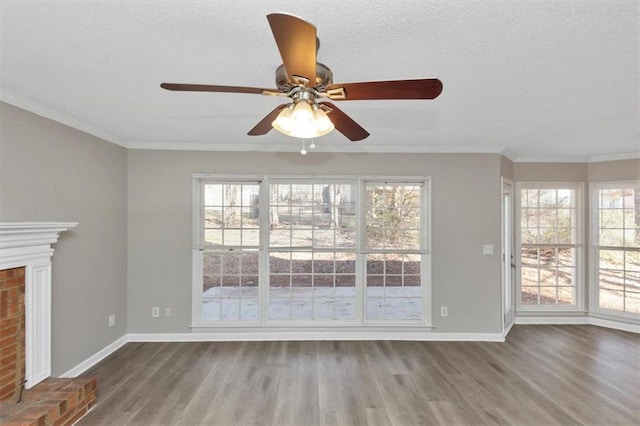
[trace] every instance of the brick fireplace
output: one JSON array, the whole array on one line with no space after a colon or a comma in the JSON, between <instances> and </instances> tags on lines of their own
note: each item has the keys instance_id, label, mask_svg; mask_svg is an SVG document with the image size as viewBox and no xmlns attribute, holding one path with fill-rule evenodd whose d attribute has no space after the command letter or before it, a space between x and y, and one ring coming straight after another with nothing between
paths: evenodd
<instances>
[{"instance_id":1,"label":"brick fireplace","mask_svg":"<svg viewBox=\"0 0 640 426\"><path fill-rule=\"evenodd\" d=\"M0 402L7 401L14 401L18 399L25 377L25 302L24 298L25 286L25 267L0 270Z\"/></svg>"},{"instance_id":2,"label":"brick fireplace","mask_svg":"<svg viewBox=\"0 0 640 426\"><path fill-rule=\"evenodd\" d=\"M97 384L95 378L59 379L48 378L51 374L51 257L53 253L52 244L56 243L60 233L74 227L76 223L31 223L0 223L0 424L44 426L51 425L71 425L84 415L96 402Z\"/></svg>"},{"instance_id":3,"label":"brick fireplace","mask_svg":"<svg viewBox=\"0 0 640 426\"><path fill-rule=\"evenodd\" d=\"M3 339L13 332L11 321L24 322L24 333L12 334L24 339L24 379L28 390L51 375L51 258L54 251L51 245L58 241L60 233L76 226L77 223L43 222L20 222L18 223L0 223L0 268L8 278L7 282L10 287L0 302L3 311L6 303L6 312L12 319L4 319L1 327ZM24 287L22 299L17 293L20 287L16 287L19 280L14 277L18 270L22 270L22 278ZM23 301L24 312L18 315L19 307ZM3 354L3 358L12 359L14 354ZM0 367L0 372L9 367L3 363ZM22 374L21 371L6 374ZM9 306L10 301L19 303ZM24 320L16 319L23 316ZM17 348L21 346L18 342Z\"/></svg>"}]
</instances>

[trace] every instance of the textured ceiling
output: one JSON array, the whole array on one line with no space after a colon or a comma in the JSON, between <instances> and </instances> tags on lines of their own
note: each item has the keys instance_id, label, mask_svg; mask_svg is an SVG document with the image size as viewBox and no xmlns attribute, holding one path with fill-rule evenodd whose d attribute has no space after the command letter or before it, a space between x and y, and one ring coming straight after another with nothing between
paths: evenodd
<instances>
[{"instance_id":1,"label":"textured ceiling","mask_svg":"<svg viewBox=\"0 0 640 426\"><path fill-rule=\"evenodd\" d=\"M516 161L580 161L637 156L640 151L639 120L639 1L610 0L460 1L142 1L120 0L96 1L0 1L0 99L130 148L291 151L300 149L300 141L272 131L267 136L251 137L245 133L284 99L241 94L167 92L159 88L160 82L171 82L274 87L274 71L281 62L265 15L275 12L293 13L316 25L321 44L317 59L332 68L335 82L345 82L436 77L442 79L445 91L434 101L357 101L340 103L341 108L372 134L361 143L351 143L336 131L316 141L319 151L381 152L503 152Z\"/></svg>"}]
</instances>

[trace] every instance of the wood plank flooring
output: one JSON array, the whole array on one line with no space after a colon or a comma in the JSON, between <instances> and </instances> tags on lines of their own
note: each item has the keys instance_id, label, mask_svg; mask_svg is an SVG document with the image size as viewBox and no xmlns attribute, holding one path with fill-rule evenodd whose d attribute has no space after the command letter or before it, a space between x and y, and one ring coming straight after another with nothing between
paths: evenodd
<instances>
[{"instance_id":1,"label":"wood plank flooring","mask_svg":"<svg viewBox=\"0 0 640 426\"><path fill-rule=\"evenodd\" d=\"M406 425L439 424L455 425L508 424L513 425L640 424L640 335L592 326L529 326L514 326L504 343L380 341L129 343L87 372L98 377L98 404L78 425Z\"/></svg>"}]
</instances>

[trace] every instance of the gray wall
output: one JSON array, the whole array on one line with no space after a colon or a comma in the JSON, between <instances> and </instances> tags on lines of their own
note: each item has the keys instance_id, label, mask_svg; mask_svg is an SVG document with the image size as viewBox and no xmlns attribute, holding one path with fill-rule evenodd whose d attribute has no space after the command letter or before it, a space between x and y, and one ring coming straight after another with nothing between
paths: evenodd
<instances>
[{"instance_id":1,"label":"gray wall","mask_svg":"<svg viewBox=\"0 0 640 426\"><path fill-rule=\"evenodd\" d=\"M500 305L500 213L500 156L492 154L463 155L393 154L337 154L313 153L305 156L295 153L236 153L130 150L128 158L128 331L136 333L163 332L188 332L191 318L191 250L192 224L191 179L193 173L277 174L286 175L423 175L432 177L432 286L435 332L501 332ZM171 307L173 316L169 317L151 318L151 306ZM494 244L496 254L491 256L482 254L482 244ZM448 305L449 317L439 317L440 305Z\"/></svg>"},{"instance_id":2,"label":"gray wall","mask_svg":"<svg viewBox=\"0 0 640 426\"><path fill-rule=\"evenodd\" d=\"M61 238L54 246L52 304L52 375L60 375L95 353L126 333L126 277L127 247L126 199L127 153L125 149L87 134L4 103L0 103L0 221L59 221L80 222L77 227L61 234ZM116 326L108 329L108 314L116 314Z\"/></svg>"},{"instance_id":3,"label":"gray wall","mask_svg":"<svg viewBox=\"0 0 640 426\"><path fill-rule=\"evenodd\" d=\"M630 160L610 161L604 162L590 163L588 167L589 182L615 181L636 180L640 180L640 159L632 159Z\"/></svg>"},{"instance_id":4,"label":"gray wall","mask_svg":"<svg viewBox=\"0 0 640 426\"><path fill-rule=\"evenodd\" d=\"M500 175L508 179L513 180L514 163L511 160L504 156L500 156Z\"/></svg>"},{"instance_id":5,"label":"gray wall","mask_svg":"<svg viewBox=\"0 0 640 426\"><path fill-rule=\"evenodd\" d=\"M513 168L514 181L519 182L586 182L588 179L588 164L584 163L514 163Z\"/></svg>"}]
</instances>

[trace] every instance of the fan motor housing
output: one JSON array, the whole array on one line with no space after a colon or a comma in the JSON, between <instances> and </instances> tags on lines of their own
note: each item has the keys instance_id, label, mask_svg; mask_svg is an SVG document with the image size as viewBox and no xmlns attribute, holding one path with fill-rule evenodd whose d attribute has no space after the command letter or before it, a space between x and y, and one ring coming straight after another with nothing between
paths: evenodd
<instances>
[{"instance_id":1,"label":"fan motor housing","mask_svg":"<svg viewBox=\"0 0 640 426\"><path fill-rule=\"evenodd\" d=\"M327 86L333 83L333 75L331 70L324 64L317 62L316 65L316 81L313 87L320 92L324 91ZM284 65L280 65L276 70L276 85L280 91L287 92L298 86L290 82L286 71Z\"/></svg>"}]
</instances>

